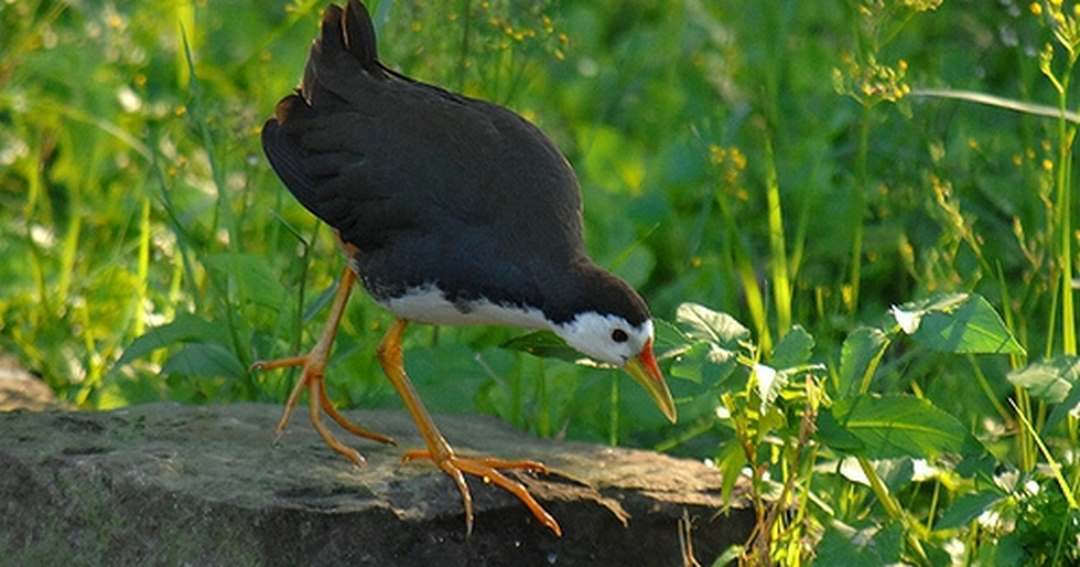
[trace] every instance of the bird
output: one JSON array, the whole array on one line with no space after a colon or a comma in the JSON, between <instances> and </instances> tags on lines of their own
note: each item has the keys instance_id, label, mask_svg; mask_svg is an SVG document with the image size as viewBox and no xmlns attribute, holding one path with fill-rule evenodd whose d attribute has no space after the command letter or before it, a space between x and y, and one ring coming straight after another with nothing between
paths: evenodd
<instances>
[{"instance_id":1,"label":"bird","mask_svg":"<svg viewBox=\"0 0 1080 567\"><path fill-rule=\"evenodd\" d=\"M346 431L373 441L394 444L391 438L352 423L333 406L325 388L325 370L336 332L354 284L358 281L376 303L395 317L377 350L378 361L416 424L426 447L404 452L403 461L428 460L451 477L462 497L467 535L473 531L472 497L465 476L478 477L515 495L556 537L562 534L559 524L520 483L504 474L505 469L547 474L542 462L457 454L442 435L405 372L402 340L409 323L436 325L496 325L553 332L585 356L623 369L646 390L669 421L676 422L676 407L654 353L654 328L648 305L632 287L592 261L584 245L581 189L571 164L543 132L513 110L412 79L384 65L378 58L375 30L368 9L358 0L349 0L345 6L329 5L323 13L319 34L312 44L299 87L279 102L261 130L261 143L272 169L300 204L333 229L346 260L325 326L316 344L304 355L254 363L256 371L302 366L302 373L288 398L276 431L281 436L304 390L308 392L310 422L328 446L359 467L366 461L359 452L338 440L322 421L322 411Z\"/></svg>"}]
</instances>

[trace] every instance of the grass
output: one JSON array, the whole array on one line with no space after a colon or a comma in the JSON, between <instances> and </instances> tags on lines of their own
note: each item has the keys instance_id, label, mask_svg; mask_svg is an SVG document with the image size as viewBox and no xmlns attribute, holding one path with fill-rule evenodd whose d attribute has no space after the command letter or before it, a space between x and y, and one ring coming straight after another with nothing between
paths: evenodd
<instances>
[{"instance_id":1,"label":"grass","mask_svg":"<svg viewBox=\"0 0 1080 567\"><path fill-rule=\"evenodd\" d=\"M644 394L614 372L574 364L556 342L503 329L411 329L407 345L409 369L432 411L490 413L536 435L654 448L715 463L730 484L746 477L759 518L752 539L722 557L748 564L1075 564L1079 559L1080 430L1074 275L1076 210L1072 164L1077 119L1073 75L1080 48L1076 3L1043 1L972 8L963 2L879 0L736 2L497 1L407 2L372 1L383 60L414 76L510 106L541 126L568 156L583 183L588 249L647 296L658 320L658 344L679 405L680 423L668 426ZM30 0L0 4L0 346L45 380L62 399L91 410L166 399L192 403L283 400L295 375L248 372L251 360L290 354L312 344L342 265L332 238L285 191L262 158L257 132L276 101L295 86L324 2L64 2ZM334 402L347 407L398 407L375 362L374 349L391 319L361 293L350 304L328 373Z\"/></svg>"}]
</instances>

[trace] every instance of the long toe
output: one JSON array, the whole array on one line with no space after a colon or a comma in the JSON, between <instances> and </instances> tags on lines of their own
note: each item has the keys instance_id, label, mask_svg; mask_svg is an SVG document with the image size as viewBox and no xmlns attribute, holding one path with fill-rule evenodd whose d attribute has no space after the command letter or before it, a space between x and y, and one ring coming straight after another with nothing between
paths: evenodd
<instances>
[{"instance_id":1,"label":"long toe","mask_svg":"<svg viewBox=\"0 0 1080 567\"><path fill-rule=\"evenodd\" d=\"M396 442L389 436L376 432L370 430L355 424L350 421L334 407L332 402L326 392L325 379L320 379L318 385L318 393L320 406L340 427L359 437L382 443L396 446Z\"/></svg>"},{"instance_id":2,"label":"long toe","mask_svg":"<svg viewBox=\"0 0 1080 567\"><path fill-rule=\"evenodd\" d=\"M561 537L562 531L558 523L529 492L524 485L505 476L499 469L522 470L547 473L546 467L539 462L524 460L507 460L483 457L467 457L452 455L434 458L428 450L414 450L406 452L402 461L425 459L432 460L441 469L454 479L462 494L466 509L467 530L472 531L471 496L467 489L459 479L461 474L479 477L487 484L493 484L509 492L519 499L532 513L534 517L556 535Z\"/></svg>"}]
</instances>

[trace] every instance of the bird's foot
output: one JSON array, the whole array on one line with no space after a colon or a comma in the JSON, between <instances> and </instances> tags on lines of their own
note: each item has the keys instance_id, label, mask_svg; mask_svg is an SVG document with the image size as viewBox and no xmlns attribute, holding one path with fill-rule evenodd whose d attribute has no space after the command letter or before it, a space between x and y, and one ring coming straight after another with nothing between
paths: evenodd
<instances>
[{"instance_id":1,"label":"bird's foot","mask_svg":"<svg viewBox=\"0 0 1080 567\"><path fill-rule=\"evenodd\" d=\"M557 536L562 536L562 531L556 520L535 499L522 484L505 476L499 471L513 469L546 474L548 469L541 463L528 460L507 460L483 457L462 457L452 453L433 456L432 452L427 450L411 450L402 457L403 462L424 459L430 460L452 478L462 496L465 510L467 534L471 534L473 522L472 497L464 478L465 474L481 478L487 484L493 483L517 497L532 513L539 522L548 528Z\"/></svg>"},{"instance_id":2,"label":"bird's foot","mask_svg":"<svg viewBox=\"0 0 1080 567\"><path fill-rule=\"evenodd\" d=\"M281 437L298 402L302 391L307 388L309 395L309 416L313 426L329 447L357 466L363 466L366 461L358 451L345 445L332 434L321 420L320 409L342 428L359 437L387 444L396 445L395 441L387 436L367 429L352 423L334 407L326 392L324 371L327 357L319 353L317 349L306 355L256 362L250 368L255 371L302 366L304 371L290 394L282 415L275 429L276 434L275 442Z\"/></svg>"}]
</instances>

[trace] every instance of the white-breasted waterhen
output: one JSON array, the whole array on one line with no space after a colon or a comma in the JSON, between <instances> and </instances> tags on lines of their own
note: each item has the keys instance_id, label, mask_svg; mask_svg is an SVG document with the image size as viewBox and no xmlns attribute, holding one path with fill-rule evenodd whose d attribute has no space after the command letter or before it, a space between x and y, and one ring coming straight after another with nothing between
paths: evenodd
<instances>
[{"instance_id":1,"label":"white-breasted waterhen","mask_svg":"<svg viewBox=\"0 0 1080 567\"><path fill-rule=\"evenodd\" d=\"M401 339L409 321L440 325L489 324L551 330L588 357L623 368L648 391L668 420L676 421L675 405L653 354L653 328L647 305L631 287L590 260L583 245L580 189L572 168L552 142L536 127L505 107L459 95L409 78L382 65L377 58L374 26L364 5L351 0L344 9L332 5L324 12L320 36L313 43L299 90L281 100L262 130L262 144L273 168L298 201L335 230L348 258L322 337L307 355L255 364L260 369L303 366L303 374L290 395L277 431L283 431L303 389L309 392L311 422L329 446L359 466L364 461L359 453L336 439L321 421L320 408L347 431L379 442L392 442L389 438L354 425L336 411L325 392L324 372L332 342L356 276L375 300L398 318L377 349L380 364L407 407L428 447L405 453L404 460L430 459L454 480L464 500L467 533L473 526L471 496L463 475L478 476L514 494L552 531L561 535L561 528L520 483L499 473L500 468L545 472L541 463L457 455L439 432L404 370Z\"/></svg>"}]
</instances>

